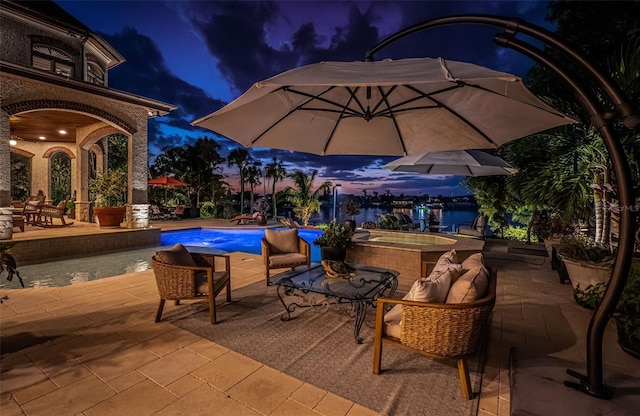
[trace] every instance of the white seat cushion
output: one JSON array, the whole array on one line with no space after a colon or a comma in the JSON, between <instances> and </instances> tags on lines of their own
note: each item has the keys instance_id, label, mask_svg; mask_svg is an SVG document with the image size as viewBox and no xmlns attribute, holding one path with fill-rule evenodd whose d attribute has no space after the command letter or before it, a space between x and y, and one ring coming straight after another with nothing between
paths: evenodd
<instances>
[{"instance_id":1,"label":"white seat cushion","mask_svg":"<svg viewBox=\"0 0 640 416\"><path fill-rule=\"evenodd\" d=\"M291 264L298 264L307 262L307 258L305 255L298 253L289 253L285 254L278 254L269 256L269 266L272 267L285 266Z\"/></svg>"}]
</instances>

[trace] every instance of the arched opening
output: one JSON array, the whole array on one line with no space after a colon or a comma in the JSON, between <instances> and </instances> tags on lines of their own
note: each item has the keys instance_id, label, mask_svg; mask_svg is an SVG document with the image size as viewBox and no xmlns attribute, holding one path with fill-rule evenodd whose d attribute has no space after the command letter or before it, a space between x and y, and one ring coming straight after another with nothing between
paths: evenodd
<instances>
[{"instance_id":1,"label":"arched opening","mask_svg":"<svg viewBox=\"0 0 640 416\"><path fill-rule=\"evenodd\" d=\"M50 157L50 182L51 198L54 205L65 199L69 195L71 195L71 160L68 154L59 150Z\"/></svg>"},{"instance_id":2,"label":"arched opening","mask_svg":"<svg viewBox=\"0 0 640 416\"><path fill-rule=\"evenodd\" d=\"M31 193L30 191L31 187L31 157L19 153L11 152L11 194L12 200L25 201Z\"/></svg>"}]
</instances>

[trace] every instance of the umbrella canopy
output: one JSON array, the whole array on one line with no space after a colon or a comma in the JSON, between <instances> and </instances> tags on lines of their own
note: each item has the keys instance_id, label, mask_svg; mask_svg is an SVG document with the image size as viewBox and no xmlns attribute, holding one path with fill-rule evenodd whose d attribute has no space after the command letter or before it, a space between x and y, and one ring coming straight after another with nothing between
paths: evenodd
<instances>
[{"instance_id":1,"label":"umbrella canopy","mask_svg":"<svg viewBox=\"0 0 640 416\"><path fill-rule=\"evenodd\" d=\"M181 181L172 177L166 176L162 176L162 177L151 179L148 182L149 185L156 186L161 186L165 188L164 193L164 204L167 200L167 188L171 187L184 186L188 186L188 184Z\"/></svg>"},{"instance_id":2,"label":"umbrella canopy","mask_svg":"<svg viewBox=\"0 0 640 416\"><path fill-rule=\"evenodd\" d=\"M207 128L247 147L276 148L318 154L403 155L457 149L495 148L509 141L574 121L543 103L524 86L522 80L516 76L468 63L427 58L367 62L324 62L296 68L255 84L247 92L218 111L194 121L193 125Z\"/></svg>"},{"instance_id":3,"label":"umbrella canopy","mask_svg":"<svg viewBox=\"0 0 640 416\"><path fill-rule=\"evenodd\" d=\"M397 159L383 166L393 171L399 171L433 175L437 174L444 175L476 176L509 175L516 171L505 161L498 157L479 150L458 150L454 151L434 152L415 155L411 155Z\"/></svg>"},{"instance_id":4,"label":"umbrella canopy","mask_svg":"<svg viewBox=\"0 0 640 416\"><path fill-rule=\"evenodd\" d=\"M188 186L188 184L169 176L163 176L161 177L152 179L148 181L149 186L150 185L161 186L169 187L178 186Z\"/></svg>"}]
</instances>

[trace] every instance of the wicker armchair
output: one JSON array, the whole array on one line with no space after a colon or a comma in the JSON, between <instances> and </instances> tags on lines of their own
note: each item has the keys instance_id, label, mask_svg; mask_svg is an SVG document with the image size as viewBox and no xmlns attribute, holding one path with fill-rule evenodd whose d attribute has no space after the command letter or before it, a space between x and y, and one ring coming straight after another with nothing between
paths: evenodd
<instances>
[{"instance_id":1,"label":"wicker armchair","mask_svg":"<svg viewBox=\"0 0 640 416\"><path fill-rule=\"evenodd\" d=\"M394 342L415 350L433 358L450 359L456 359L460 378L461 389L465 398L471 399L472 395L467 358L479 350L483 337L489 326L490 315L496 301L496 273L495 269L489 269L490 277L487 295L481 299L472 302L451 304L443 303L431 303L381 298L377 300L376 320L374 340L373 373L380 374L381 369L382 351L382 340ZM403 304L401 326L399 339L386 335L384 317L385 305Z\"/></svg>"},{"instance_id":2,"label":"wicker armchair","mask_svg":"<svg viewBox=\"0 0 640 416\"><path fill-rule=\"evenodd\" d=\"M210 320L212 324L216 324L216 296L226 287L226 301L231 302L231 280L230 257L226 255L199 253L188 253L197 266L185 266L163 262L158 259L158 253L152 257L152 265L160 297L160 301L155 321L160 322L164 306L166 300L174 300L176 305L179 305L180 300L208 296ZM216 270L216 259L221 259L224 263L224 270Z\"/></svg>"},{"instance_id":3,"label":"wicker armchair","mask_svg":"<svg viewBox=\"0 0 640 416\"><path fill-rule=\"evenodd\" d=\"M298 229L294 228L289 230L280 231L265 229L265 236L261 241L263 262L265 266L266 281L269 286L270 269L290 268L294 271L297 266L310 266L310 257L311 255L310 244L302 238L298 236Z\"/></svg>"}]
</instances>

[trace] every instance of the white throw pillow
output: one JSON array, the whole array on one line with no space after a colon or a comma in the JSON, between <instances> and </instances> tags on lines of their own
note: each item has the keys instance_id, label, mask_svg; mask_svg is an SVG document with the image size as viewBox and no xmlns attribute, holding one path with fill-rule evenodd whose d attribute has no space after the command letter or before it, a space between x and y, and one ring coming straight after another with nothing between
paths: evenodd
<instances>
[{"instance_id":1,"label":"white throw pillow","mask_svg":"<svg viewBox=\"0 0 640 416\"><path fill-rule=\"evenodd\" d=\"M432 272L428 278L419 279L413 284L408 296L409 300L433 303L443 303L445 300L451 284L453 271L449 270L444 270L440 272Z\"/></svg>"},{"instance_id":2,"label":"white throw pillow","mask_svg":"<svg viewBox=\"0 0 640 416\"><path fill-rule=\"evenodd\" d=\"M482 267L486 269L486 266L484 265L482 253L476 253L471 255L464 260L463 260L461 264L462 268L463 271L467 271L472 269L476 267Z\"/></svg>"},{"instance_id":3,"label":"white throw pillow","mask_svg":"<svg viewBox=\"0 0 640 416\"><path fill-rule=\"evenodd\" d=\"M453 249L440 256L433 269L431 274L449 270L456 270L460 271L462 267L458 263L458 259L457 254L455 249Z\"/></svg>"},{"instance_id":4,"label":"white throw pillow","mask_svg":"<svg viewBox=\"0 0 640 416\"><path fill-rule=\"evenodd\" d=\"M457 281L451 285L449 292L446 297L446 303L466 303L481 299L486 295L488 289L489 279L488 272L483 266L479 266L467 271L457 279Z\"/></svg>"}]
</instances>

